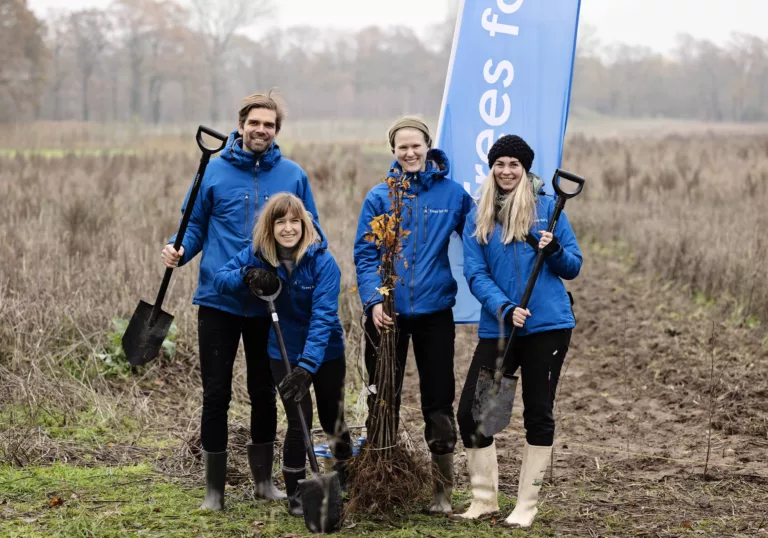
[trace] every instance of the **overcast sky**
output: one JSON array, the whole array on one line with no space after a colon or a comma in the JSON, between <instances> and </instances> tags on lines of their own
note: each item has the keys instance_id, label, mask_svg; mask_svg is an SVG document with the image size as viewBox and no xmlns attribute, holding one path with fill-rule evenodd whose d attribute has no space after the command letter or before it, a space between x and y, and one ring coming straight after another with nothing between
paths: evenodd
<instances>
[{"instance_id":1,"label":"overcast sky","mask_svg":"<svg viewBox=\"0 0 768 538\"><path fill-rule=\"evenodd\" d=\"M742 32L768 39L768 29L765 24L768 13L768 0L582 0L580 21L596 27L602 43L623 42L635 45L644 45L665 53L675 45L676 34L688 33L697 38L707 38L719 44L725 43L733 32ZM372 24L387 25L408 25L420 30L446 18L453 0L278 0L279 12L268 23L282 26L309 25L351 29ZM108 6L111 0L28 0L28 5L41 17L50 9L73 9Z\"/></svg>"}]
</instances>

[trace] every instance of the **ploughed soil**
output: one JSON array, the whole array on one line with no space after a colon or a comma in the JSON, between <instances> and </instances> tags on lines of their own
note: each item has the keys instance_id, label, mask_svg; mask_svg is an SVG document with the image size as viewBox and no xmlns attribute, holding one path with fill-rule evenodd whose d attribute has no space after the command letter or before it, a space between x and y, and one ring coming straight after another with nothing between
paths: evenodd
<instances>
[{"instance_id":1,"label":"ploughed soil","mask_svg":"<svg viewBox=\"0 0 768 538\"><path fill-rule=\"evenodd\" d=\"M555 410L557 424L553 468L549 473L538 520L559 536L674 536L692 534L718 536L768 536L768 357L764 330L689 291L633 271L630 265L595 248L584 248L584 266L578 279L566 284L574 296L577 324L559 384ZM524 437L520 384L510 426L497 437L500 471L500 490L515 497ZM415 361L409 359L402 410L412 436L420 441L422 432ZM456 404L477 339L476 326L459 326L455 358ZM456 474L460 487L468 487L464 451L459 441Z\"/></svg>"}]
</instances>

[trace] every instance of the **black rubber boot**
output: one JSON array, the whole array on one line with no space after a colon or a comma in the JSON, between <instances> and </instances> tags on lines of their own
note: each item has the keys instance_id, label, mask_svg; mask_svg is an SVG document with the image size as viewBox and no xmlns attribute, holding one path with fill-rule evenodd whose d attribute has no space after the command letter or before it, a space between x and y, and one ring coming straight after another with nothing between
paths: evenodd
<instances>
[{"instance_id":1,"label":"black rubber boot","mask_svg":"<svg viewBox=\"0 0 768 538\"><path fill-rule=\"evenodd\" d=\"M203 451L203 456L205 468L206 488L206 496L201 508L202 509L219 511L224 509L224 494L226 481L227 465L227 451L212 453Z\"/></svg>"},{"instance_id":2,"label":"black rubber boot","mask_svg":"<svg viewBox=\"0 0 768 538\"><path fill-rule=\"evenodd\" d=\"M271 500L284 500L287 498L286 494L278 490L272 481L272 469L274 450L274 443L264 443L256 444L248 443L247 450L249 464L255 485L254 492L255 497Z\"/></svg>"},{"instance_id":3,"label":"black rubber boot","mask_svg":"<svg viewBox=\"0 0 768 538\"><path fill-rule=\"evenodd\" d=\"M288 509L290 514L299 517L303 516L303 510L301 498L298 489L298 482L306 478L306 469L286 469L284 466L283 471L284 480L286 485L286 490L288 502Z\"/></svg>"},{"instance_id":4,"label":"black rubber boot","mask_svg":"<svg viewBox=\"0 0 768 538\"><path fill-rule=\"evenodd\" d=\"M447 515L452 513L451 501L454 478L453 467L453 453L442 455L432 454L432 461L437 470L436 476L434 477L435 485L433 501L428 509L429 513L436 514Z\"/></svg>"},{"instance_id":5,"label":"black rubber boot","mask_svg":"<svg viewBox=\"0 0 768 538\"><path fill-rule=\"evenodd\" d=\"M348 470L349 460L339 460L334 463L333 467L334 471L338 474L340 484L342 492L347 493L348 491L347 485L348 475Z\"/></svg>"}]
</instances>

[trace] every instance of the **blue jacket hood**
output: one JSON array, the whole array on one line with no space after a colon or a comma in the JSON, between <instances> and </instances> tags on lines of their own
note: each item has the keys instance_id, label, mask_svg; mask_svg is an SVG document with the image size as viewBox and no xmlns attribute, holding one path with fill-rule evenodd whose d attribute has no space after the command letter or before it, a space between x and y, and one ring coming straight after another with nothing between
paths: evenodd
<instances>
[{"instance_id":1,"label":"blue jacket hood","mask_svg":"<svg viewBox=\"0 0 768 538\"><path fill-rule=\"evenodd\" d=\"M328 242L327 237L324 232L316 221L313 221L314 226L316 231L318 235L319 241L309 246L305 255L305 257L312 256L321 251L328 249Z\"/></svg>"},{"instance_id":2,"label":"blue jacket hood","mask_svg":"<svg viewBox=\"0 0 768 538\"><path fill-rule=\"evenodd\" d=\"M238 130L231 132L225 147L221 154L221 158L227 161L237 168L244 170L252 170L258 161L259 168L265 171L272 169L282 158L282 154L278 144L274 141L264 153L259 155L243 150L243 140Z\"/></svg>"},{"instance_id":3,"label":"blue jacket hood","mask_svg":"<svg viewBox=\"0 0 768 538\"><path fill-rule=\"evenodd\" d=\"M430 149L427 154L426 159L426 169L417 173L407 173L406 176L418 181L424 189L430 189L434 183L450 177L450 162L445 152L439 149ZM396 158L392 163L387 177L399 177L403 175L403 170Z\"/></svg>"}]
</instances>

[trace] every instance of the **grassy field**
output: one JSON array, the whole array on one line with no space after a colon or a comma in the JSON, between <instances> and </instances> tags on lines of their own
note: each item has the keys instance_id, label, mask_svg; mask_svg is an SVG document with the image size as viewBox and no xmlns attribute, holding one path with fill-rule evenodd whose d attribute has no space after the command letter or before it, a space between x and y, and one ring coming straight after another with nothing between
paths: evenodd
<instances>
[{"instance_id":1,"label":"grassy field","mask_svg":"<svg viewBox=\"0 0 768 538\"><path fill-rule=\"evenodd\" d=\"M603 118L582 118L567 140L564 167L588 178L585 194L566 208L584 251L585 270L569 287L575 294L578 326L559 393L555 468L544 491L541 515L531 533L504 531L493 520L470 525L410 513L390 523L353 517L346 521L342 536L682 536L749 536L766 532L768 507L768 357L765 325L768 321L768 261L763 237L768 203L768 139L756 125L731 134L732 127L641 121L628 125ZM162 357L133 373L124 361L118 342L138 299L152 300L163 274L158 252L178 224L179 208L198 163L192 129L154 130L136 126L34 125L0 133L0 389L0 536L304 536L303 523L288 516L282 505L252 501L244 446L247 440L248 408L243 361L237 361L230 424L229 511L213 515L197 510L203 493L199 435L200 394L196 347L196 308L190 304L198 262L176 272L164 308L176 318ZM368 189L381 177L391 157L376 139L387 123L296 125L281 146L309 173L324 228L343 273L340 311L348 345L347 412L350 425L361 425L365 414L359 406L361 329L351 250L358 211ZM511 427L500 439L504 516L514 504L522 434L519 404ZM423 448L413 364L407 372L403 420L416 446ZM456 378L459 391L476 338L476 327L464 326L457 331ZM463 450L458 449L456 510L468 499Z\"/></svg>"}]
</instances>

